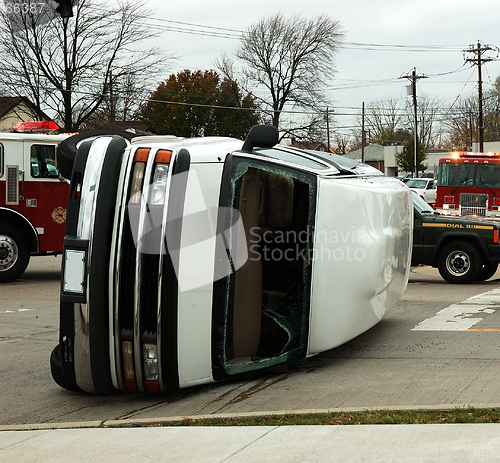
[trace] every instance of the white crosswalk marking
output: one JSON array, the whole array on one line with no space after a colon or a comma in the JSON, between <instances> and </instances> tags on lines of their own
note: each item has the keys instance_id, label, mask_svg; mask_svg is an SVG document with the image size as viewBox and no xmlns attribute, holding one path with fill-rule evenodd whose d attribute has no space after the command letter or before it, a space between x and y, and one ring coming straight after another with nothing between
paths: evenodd
<instances>
[{"instance_id":1,"label":"white crosswalk marking","mask_svg":"<svg viewBox=\"0 0 500 463\"><path fill-rule=\"evenodd\" d=\"M419 331L467 331L484 318L476 315L486 315L494 313L500 302L500 287L479 295L471 297L462 302L448 306L438 312L435 316L425 320L415 326L412 330Z\"/></svg>"}]
</instances>

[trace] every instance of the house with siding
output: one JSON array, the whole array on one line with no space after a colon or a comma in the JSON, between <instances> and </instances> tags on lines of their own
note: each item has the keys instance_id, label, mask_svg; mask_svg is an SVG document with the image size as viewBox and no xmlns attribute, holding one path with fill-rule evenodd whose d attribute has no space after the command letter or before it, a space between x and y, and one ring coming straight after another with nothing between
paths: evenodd
<instances>
[{"instance_id":1,"label":"house with siding","mask_svg":"<svg viewBox=\"0 0 500 463\"><path fill-rule=\"evenodd\" d=\"M11 132L13 127L19 122L41 121L48 121L53 120L43 112L40 114L44 117L39 116L40 113L32 102L27 97L0 97L0 132Z\"/></svg>"},{"instance_id":2,"label":"house with siding","mask_svg":"<svg viewBox=\"0 0 500 463\"><path fill-rule=\"evenodd\" d=\"M361 162L364 156L363 162L376 168L382 172L385 172L384 150L384 146L377 144L370 144L364 147L364 154L361 148L350 152L344 155L347 158Z\"/></svg>"}]
</instances>

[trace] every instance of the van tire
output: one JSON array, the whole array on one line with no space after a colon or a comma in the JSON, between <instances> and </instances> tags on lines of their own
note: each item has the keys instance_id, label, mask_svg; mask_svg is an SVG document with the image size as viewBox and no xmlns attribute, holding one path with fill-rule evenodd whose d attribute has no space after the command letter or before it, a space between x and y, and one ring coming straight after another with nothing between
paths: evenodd
<instances>
[{"instance_id":1,"label":"van tire","mask_svg":"<svg viewBox=\"0 0 500 463\"><path fill-rule=\"evenodd\" d=\"M92 130L76 134L64 140L58 145L56 153L57 163L57 168L62 176L70 181L76 153L79 145L82 141L100 136L113 135L118 135L129 141L138 136L150 135L144 132L136 133L126 131L101 129L99 130Z\"/></svg>"}]
</instances>

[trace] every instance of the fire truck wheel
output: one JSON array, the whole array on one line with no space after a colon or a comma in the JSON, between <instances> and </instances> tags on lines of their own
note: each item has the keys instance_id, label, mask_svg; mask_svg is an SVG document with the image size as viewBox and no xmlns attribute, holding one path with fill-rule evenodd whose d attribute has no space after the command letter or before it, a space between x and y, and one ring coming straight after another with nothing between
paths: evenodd
<instances>
[{"instance_id":1,"label":"fire truck wheel","mask_svg":"<svg viewBox=\"0 0 500 463\"><path fill-rule=\"evenodd\" d=\"M477 280L480 281L485 281L492 277L496 272L498 268L499 263L497 262L494 263L486 262L483 267L481 271Z\"/></svg>"},{"instance_id":2,"label":"fire truck wheel","mask_svg":"<svg viewBox=\"0 0 500 463\"><path fill-rule=\"evenodd\" d=\"M51 373L54 380L59 386L70 391L83 392L79 387L68 382L64 376L61 362L60 347L59 343L52 351L50 357L50 363Z\"/></svg>"},{"instance_id":3,"label":"fire truck wheel","mask_svg":"<svg viewBox=\"0 0 500 463\"><path fill-rule=\"evenodd\" d=\"M12 281L20 277L24 272L29 263L30 255L29 249L26 241L23 237L20 229L14 225L7 223L0 223L0 282L7 282Z\"/></svg>"},{"instance_id":4,"label":"fire truck wheel","mask_svg":"<svg viewBox=\"0 0 500 463\"><path fill-rule=\"evenodd\" d=\"M481 254L476 247L469 243L464 241L454 241L445 245L439 254L437 263L439 272L443 279L450 283L467 284L477 280L481 272L484 260Z\"/></svg>"},{"instance_id":5,"label":"fire truck wheel","mask_svg":"<svg viewBox=\"0 0 500 463\"><path fill-rule=\"evenodd\" d=\"M58 145L56 157L57 157L57 166L60 174L66 179L70 180L76 153L79 145L83 141L105 135L119 135L130 141L134 138L139 136L150 135L144 132L134 133L126 131L101 129L103 130L95 130L79 133L67 138Z\"/></svg>"}]
</instances>

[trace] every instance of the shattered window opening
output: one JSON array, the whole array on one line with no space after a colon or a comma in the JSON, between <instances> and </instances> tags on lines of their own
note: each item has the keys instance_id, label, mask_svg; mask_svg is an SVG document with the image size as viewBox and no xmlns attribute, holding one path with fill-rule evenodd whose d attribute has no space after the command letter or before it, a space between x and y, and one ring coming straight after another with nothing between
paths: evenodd
<instances>
[{"instance_id":1,"label":"shattered window opening","mask_svg":"<svg viewBox=\"0 0 500 463\"><path fill-rule=\"evenodd\" d=\"M244 222L249 253L249 261L225 280L225 308L220 331L224 347L218 358L227 374L235 374L293 360L303 355L307 347L313 228L316 192L316 180L314 176L294 169L246 159L235 160L232 167L233 174L230 183L230 191L226 206L238 210ZM230 236L230 247L238 237Z\"/></svg>"}]
</instances>

